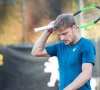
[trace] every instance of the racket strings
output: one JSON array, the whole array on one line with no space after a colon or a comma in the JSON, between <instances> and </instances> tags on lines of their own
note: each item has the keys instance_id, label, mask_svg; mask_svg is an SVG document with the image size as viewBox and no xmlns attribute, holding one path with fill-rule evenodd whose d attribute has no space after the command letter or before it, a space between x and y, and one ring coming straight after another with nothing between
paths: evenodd
<instances>
[{"instance_id":1,"label":"racket strings","mask_svg":"<svg viewBox=\"0 0 100 90\"><path fill-rule=\"evenodd\" d=\"M82 12L74 17L76 22L78 26L87 24L96 20L99 18L100 18L100 9L95 8L95 9L90 10L83 12Z\"/></svg>"},{"instance_id":2,"label":"racket strings","mask_svg":"<svg viewBox=\"0 0 100 90\"><path fill-rule=\"evenodd\" d=\"M95 10L90 10L86 12L85 12L81 15L83 15L82 18L83 16L82 20L83 18L83 24L85 24L93 21L97 19L98 18L97 11Z\"/></svg>"}]
</instances>

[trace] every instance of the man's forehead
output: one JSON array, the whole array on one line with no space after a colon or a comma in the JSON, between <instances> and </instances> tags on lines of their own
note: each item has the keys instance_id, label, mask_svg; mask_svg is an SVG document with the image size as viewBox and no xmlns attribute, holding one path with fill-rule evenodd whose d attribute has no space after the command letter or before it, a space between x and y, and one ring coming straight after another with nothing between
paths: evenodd
<instances>
[{"instance_id":1,"label":"man's forehead","mask_svg":"<svg viewBox=\"0 0 100 90\"><path fill-rule=\"evenodd\" d=\"M61 29L57 30L57 33L63 33L67 32L71 30L71 28L64 28L66 29Z\"/></svg>"}]
</instances>

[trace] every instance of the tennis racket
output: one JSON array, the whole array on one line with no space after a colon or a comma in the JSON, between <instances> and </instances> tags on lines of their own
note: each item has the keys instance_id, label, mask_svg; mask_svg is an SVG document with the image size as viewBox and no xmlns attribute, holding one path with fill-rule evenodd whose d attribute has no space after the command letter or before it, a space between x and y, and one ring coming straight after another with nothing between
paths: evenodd
<instances>
[{"instance_id":1,"label":"tennis racket","mask_svg":"<svg viewBox=\"0 0 100 90\"><path fill-rule=\"evenodd\" d=\"M100 20L100 6L89 6L89 7L86 7L74 13L73 16L74 16L75 20L76 21L77 25L80 30L81 28L86 28L95 24ZM37 32L44 30L52 29L53 28L53 25L43 26L44 27L34 28L34 31ZM77 19L80 17L80 20ZM81 21L81 24L78 22ZM81 17L80 16L81 16Z\"/></svg>"},{"instance_id":2,"label":"tennis racket","mask_svg":"<svg viewBox=\"0 0 100 90\"><path fill-rule=\"evenodd\" d=\"M95 24L100 20L100 6L88 6L90 7L86 7L81 10L80 10L73 14L74 17L77 23L79 29L80 28L86 28ZM76 17L78 18L80 14L81 14L80 20L81 18L82 20L81 19L82 23L81 25L77 22Z\"/></svg>"}]
</instances>

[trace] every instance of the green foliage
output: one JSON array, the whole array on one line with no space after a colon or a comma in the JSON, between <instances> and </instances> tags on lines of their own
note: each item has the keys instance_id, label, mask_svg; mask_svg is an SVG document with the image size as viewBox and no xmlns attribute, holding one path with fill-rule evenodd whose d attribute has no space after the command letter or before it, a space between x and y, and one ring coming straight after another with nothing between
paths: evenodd
<instances>
[{"instance_id":1,"label":"green foliage","mask_svg":"<svg viewBox=\"0 0 100 90\"><path fill-rule=\"evenodd\" d=\"M62 3L62 7L61 10L62 8L62 13L72 13L78 10L78 0L63 0Z\"/></svg>"},{"instance_id":2,"label":"green foliage","mask_svg":"<svg viewBox=\"0 0 100 90\"><path fill-rule=\"evenodd\" d=\"M90 6L93 5L100 6L100 0L86 0L82 3L84 3L84 7Z\"/></svg>"},{"instance_id":3,"label":"green foliage","mask_svg":"<svg viewBox=\"0 0 100 90\"><path fill-rule=\"evenodd\" d=\"M60 13L61 15L61 10L62 6L61 8L62 4L62 0L47 0L46 2L48 10L49 10L51 14L49 14L49 16L51 19L55 19Z\"/></svg>"},{"instance_id":4,"label":"green foliage","mask_svg":"<svg viewBox=\"0 0 100 90\"><path fill-rule=\"evenodd\" d=\"M33 28L35 27L44 26L42 25L47 25L50 21L55 20L58 15L62 13L73 13L77 11L78 9L78 0L25 0L24 7L25 13L24 11L25 17L24 23L25 25L27 41L25 42L31 43L35 42L40 35L40 33L37 33L33 35ZM22 42L23 34L22 16L22 5L21 1L23 0L18 0L17 2L9 3L0 4L0 44L13 44L20 43ZM92 5L99 5L100 7L100 0L83 0L83 7L86 7ZM53 36L51 36L49 40L51 41L55 39L52 37L56 36L56 34L53 34ZM92 35L91 33L91 37L87 34L89 33L87 32L86 36L92 38L92 37L96 37ZM93 28L95 29L94 32L99 28ZM97 37L99 37L100 36L98 31L98 36L96 36ZM3 1L7 1L5 0L0 0L0 2ZM88 31L90 30L86 30ZM95 34L96 35L96 32ZM7 38L8 37L10 38Z\"/></svg>"},{"instance_id":5,"label":"green foliage","mask_svg":"<svg viewBox=\"0 0 100 90\"><path fill-rule=\"evenodd\" d=\"M4 27L10 24L11 21L10 20L11 17L17 19L20 17L16 17L16 13L15 9L17 8L19 2L16 3L16 2L13 3L4 3L0 4L0 32L3 33L5 32L4 29L5 31Z\"/></svg>"}]
</instances>

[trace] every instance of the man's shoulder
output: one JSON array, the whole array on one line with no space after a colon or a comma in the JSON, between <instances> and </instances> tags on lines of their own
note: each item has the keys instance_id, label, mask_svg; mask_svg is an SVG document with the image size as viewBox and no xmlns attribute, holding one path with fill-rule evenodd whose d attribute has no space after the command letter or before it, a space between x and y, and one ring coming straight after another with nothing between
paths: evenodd
<instances>
[{"instance_id":1,"label":"man's shoulder","mask_svg":"<svg viewBox=\"0 0 100 90\"><path fill-rule=\"evenodd\" d=\"M92 40L85 38L83 38L83 39L82 43L83 41L82 46L82 50L83 50L87 49L88 50L92 48L95 48L95 46Z\"/></svg>"},{"instance_id":2,"label":"man's shoulder","mask_svg":"<svg viewBox=\"0 0 100 90\"><path fill-rule=\"evenodd\" d=\"M89 45L93 44L92 40L86 38L82 38L82 41L84 45Z\"/></svg>"}]
</instances>

